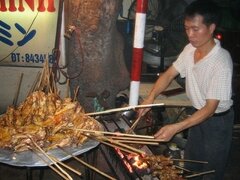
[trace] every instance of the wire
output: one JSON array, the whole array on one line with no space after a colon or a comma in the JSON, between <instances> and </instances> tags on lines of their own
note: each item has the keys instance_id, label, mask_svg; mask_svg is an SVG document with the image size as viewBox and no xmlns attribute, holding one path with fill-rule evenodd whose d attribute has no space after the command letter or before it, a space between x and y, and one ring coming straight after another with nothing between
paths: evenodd
<instances>
[{"instance_id":1,"label":"wire","mask_svg":"<svg viewBox=\"0 0 240 180\"><path fill-rule=\"evenodd\" d=\"M61 53L57 46L53 50L53 54L56 61L55 65L54 63L55 77L55 81L59 83L59 84L63 84L67 83L67 80L70 79L74 79L80 76L83 71L83 68L77 73L74 75L70 76L62 69L64 69L69 65L67 64L66 63L65 67L60 67L59 64L60 53ZM81 63L83 67L84 65L84 56L82 44L80 38L80 32L79 28L76 27L74 31L76 34L76 36L75 36L77 39L78 49L80 49L80 54L82 61L80 61L80 65ZM80 9L80 4L82 3L79 3L78 6L78 10L76 14L76 19L79 15ZM60 78L62 74L65 78L65 80L61 82L60 79ZM68 2L68 9L70 9L70 6ZM69 15L68 17L68 22L69 20ZM62 13L61 11L60 13Z\"/></svg>"}]
</instances>

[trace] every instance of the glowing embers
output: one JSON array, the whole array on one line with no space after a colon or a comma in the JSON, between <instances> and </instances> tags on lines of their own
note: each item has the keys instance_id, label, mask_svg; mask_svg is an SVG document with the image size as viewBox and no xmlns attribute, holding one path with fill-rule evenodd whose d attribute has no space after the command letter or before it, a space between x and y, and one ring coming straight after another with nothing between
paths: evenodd
<instances>
[{"instance_id":1,"label":"glowing embers","mask_svg":"<svg viewBox=\"0 0 240 180\"><path fill-rule=\"evenodd\" d=\"M128 156L124 155L122 151L120 149L116 148L115 149L117 153L121 159L125 166L131 174L132 172L133 174L133 170L132 166L131 166L129 161Z\"/></svg>"},{"instance_id":2,"label":"glowing embers","mask_svg":"<svg viewBox=\"0 0 240 180\"><path fill-rule=\"evenodd\" d=\"M119 156L127 169L128 169L129 172L133 174L133 173L137 173L140 176L145 175L150 173L150 168L149 170L148 165L147 163L142 161L142 159L140 155L128 154L127 155L122 152L122 151L117 148L115 148L116 151Z\"/></svg>"},{"instance_id":3,"label":"glowing embers","mask_svg":"<svg viewBox=\"0 0 240 180\"><path fill-rule=\"evenodd\" d=\"M133 157L134 161L133 166L137 167L139 169L147 169L148 168L148 164L146 162L142 161L141 157L139 156L135 156Z\"/></svg>"},{"instance_id":4,"label":"glowing embers","mask_svg":"<svg viewBox=\"0 0 240 180\"><path fill-rule=\"evenodd\" d=\"M182 173L181 169L180 169L174 165L173 161L169 158L161 155L160 156L150 155L144 155L146 156L128 154L128 155L123 154L119 149L115 149L123 162L130 173L136 173L140 176L145 176L143 175L151 174L151 175L159 178L162 180L174 179L175 180L183 180Z\"/></svg>"},{"instance_id":5,"label":"glowing embers","mask_svg":"<svg viewBox=\"0 0 240 180\"><path fill-rule=\"evenodd\" d=\"M151 169L151 173L152 175L157 177L162 180L181 180L185 179L182 176L182 168L179 167L175 165L174 166L173 159L160 155L154 156L156 155L152 155L150 156L146 156L142 158L142 161L146 163L147 164L149 169Z\"/></svg>"}]
</instances>

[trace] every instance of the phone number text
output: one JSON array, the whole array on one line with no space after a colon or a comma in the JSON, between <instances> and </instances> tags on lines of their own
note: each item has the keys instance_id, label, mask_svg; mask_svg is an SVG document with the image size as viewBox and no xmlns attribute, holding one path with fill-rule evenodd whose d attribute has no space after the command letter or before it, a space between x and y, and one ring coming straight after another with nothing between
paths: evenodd
<instances>
[{"instance_id":1,"label":"phone number text","mask_svg":"<svg viewBox=\"0 0 240 180\"><path fill-rule=\"evenodd\" d=\"M11 53L11 61L14 63L43 63L47 60L50 62L48 63L53 63L54 61L53 55L51 54L34 54L28 53L24 54L16 53Z\"/></svg>"}]
</instances>

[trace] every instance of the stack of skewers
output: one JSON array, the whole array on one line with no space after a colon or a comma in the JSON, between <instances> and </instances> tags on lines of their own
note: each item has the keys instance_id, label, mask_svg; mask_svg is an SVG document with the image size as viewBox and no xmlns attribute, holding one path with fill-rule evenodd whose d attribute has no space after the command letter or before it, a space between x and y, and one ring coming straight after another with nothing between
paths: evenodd
<instances>
[{"instance_id":1,"label":"stack of skewers","mask_svg":"<svg viewBox=\"0 0 240 180\"><path fill-rule=\"evenodd\" d=\"M152 136L148 136L113 132L97 131L81 129L75 129L76 131L80 131L81 133L89 138L95 139L101 143L111 147L117 149L121 150L125 155L129 155L139 157L138 163L144 163L148 166L144 167L150 169L153 175L163 180L179 180L188 179L194 177L199 176L210 173L214 173L215 170L198 173L194 173L189 170L184 168L176 165L172 162L180 162L203 163L208 163L204 161L199 161L183 159L177 159L166 157L160 155L156 156L147 154L143 151L128 144L145 144L151 143L156 144L160 142ZM35 148L32 150L36 153L43 153L50 162L45 159L41 158L43 160L48 164L48 166L56 172L65 179L71 179L71 176L64 171L59 165L61 165L69 170L70 170L79 175L81 175L81 173L77 171L61 162L56 158L51 156L35 143L33 139L29 137ZM108 179L116 179L110 176L90 165L73 155L68 152L61 147L59 147L67 155L69 155L74 159ZM183 176L183 171L193 174L187 176Z\"/></svg>"}]
</instances>

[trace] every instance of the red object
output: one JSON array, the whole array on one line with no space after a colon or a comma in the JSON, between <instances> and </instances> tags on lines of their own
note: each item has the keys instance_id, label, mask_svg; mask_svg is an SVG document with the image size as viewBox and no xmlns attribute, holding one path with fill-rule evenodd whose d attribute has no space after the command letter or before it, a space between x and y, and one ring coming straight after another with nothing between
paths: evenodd
<instances>
[{"instance_id":1,"label":"red object","mask_svg":"<svg viewBox=\"0 0 240 180\"><path fill-rule=\"evenodd\" d=\"M142 13L146 13L147 12L148 4L148 0L137 0L137 5L136 12Z\"/></svg>"},{"instance_id":2,"label":"red object","mask_svg":"<svg viewBox=\"0 0 240 180\"><path fill-rule=\"evenodd\" d=\"M141 71L143 56L143 47L141 48L137 47L133 47L132 67L131 76L131 80L134 81L140 81ZM146 14L148 4L148 0L137 0L136 17L137 19L137 16L139 13ZM136 24L135 27L141 28L145 28L145 24L141 22L138 23L140 24ZM144 36L144 34L142 35ZM142 38L144 39L144 37Z\"/></svg>"},{"instance_id":3,"label":"red object","mask_svg":"<svg viewBox=\"0 0 240 180\"><path fill-rule=\"evenodd\" d=\"M142 48L133 48L132 66L131 80L134 81L140 81L141 71L142 66L143 50Z\"/></svg>"},{"instance_id":4,"label":"red object","mask_svg":"<svg viewBox=\"0 0 240 180\"><path fill-rule=\"evenodd\" d=\"M222 40L222 35L219 33L215 35L216 38L220 40Z\"/></svg>"},{"instance_id":5,"label":"red object","mask_svg":"<svg viewBox=\"0 0 240 180\"><path fill-rule=\"evenodd\" d=\"M145 30L146 18L146 14L148 2L148 0L137 0L136 10L136 14L134 35L133 50L131 76L130 92L129 101L129 105L138 105L139 89L142 63L143 59L143 52L144 42Z\"/></svg>"}]
</instances>

